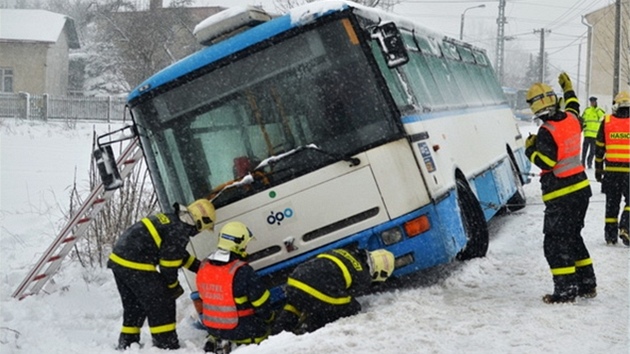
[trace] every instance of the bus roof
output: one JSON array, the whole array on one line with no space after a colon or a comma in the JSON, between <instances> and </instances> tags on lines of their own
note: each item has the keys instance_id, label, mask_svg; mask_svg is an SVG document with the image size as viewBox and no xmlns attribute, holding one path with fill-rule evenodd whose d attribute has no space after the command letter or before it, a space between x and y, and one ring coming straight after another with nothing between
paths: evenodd
<instances>
[{"instance_id":1,"label":"bus roof","mask_svg":"<svg viewBox=\"0 0 630 354\"><path fill-rule=\"evenodd\" d=\"M128 101L130 102L147 93L167 83L182 77L187 74L254 45L274 36L287 31L293 28L300 27L322 17L351 8L360 16L378 23L384 21L393 21L400 27L440 39L445 38L445 36L419 26L410 20L382 10L368 7L348 1L338 1L322 1L310 3L290 10L284 15L277 17L227 39L202 49L163 69L146 80L133 90L128 96ZM213 16L222 16L220 13ZM482 49L474 48L481 51Z\"/></svg>"}]
</instances>

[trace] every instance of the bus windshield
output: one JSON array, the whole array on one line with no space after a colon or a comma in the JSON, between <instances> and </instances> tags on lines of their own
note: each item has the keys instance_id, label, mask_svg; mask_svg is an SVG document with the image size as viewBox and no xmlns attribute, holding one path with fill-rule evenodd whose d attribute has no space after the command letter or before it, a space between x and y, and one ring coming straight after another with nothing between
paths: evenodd
<instances>
[{"instance_id":1,"label":"bus windshield","mask_svg":"<svg viewBox=\"0 0 630 354\"><path fill-rule=\"evenodd\" d=\"M214 62L211 70L206 66L174 87L131 106L142 139L147 161L160 172L154 175L157 191L171 203L219 194L214 203L218 207L338 161L401 136L402 131L394 116L396 112L378 79L348 19L340 19L309 30L255 52L228 59L229 65ZM261 177L244 188L235 188L218 193L224 186L251 173L260 162L295 149L292 153L252 175Z\"/></svg>"}]
</instances>

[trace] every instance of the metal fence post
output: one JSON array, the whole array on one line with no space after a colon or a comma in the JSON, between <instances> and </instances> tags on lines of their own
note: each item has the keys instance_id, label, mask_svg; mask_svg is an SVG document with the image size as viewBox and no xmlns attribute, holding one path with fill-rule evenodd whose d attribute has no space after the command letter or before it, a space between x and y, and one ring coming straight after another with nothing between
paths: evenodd
<instances>
[{"instance_id":1,"label":"metal fence post","mask_svg":"<svg viewBox=\"0 0 630 354\"><path fill-rule=\"evenodd\" d=\"M30 95L28 92L24 92L20 91L19 93L20 97L24 99L24 102L23 109L20 109L20 114L21 118L28 119L30 118Z\"/></svg>"},{"instance_id":2,"label":"metal fence post","mask_svg":"<svg viewBox=\"0 0 630 354\"><path fill-rule=\"evenodd\" d=\"M49 94L45 93L43 94L42 107L42 117L44 121L47 121L49 116L49 110L48 112L49 102Z\"/></svg>"},{"instance_id":3,"label":"metal fence post","mask_svg":"<svg viewBox=\"0 0 630 354\"><path fill-rule=\"evenodd\" d=\"M107 103L108 101L107 108L107 122L109 123L111 122L111 118L112 102L112 98L111 96L107 96Z\"/></svg>"}]
</instances>

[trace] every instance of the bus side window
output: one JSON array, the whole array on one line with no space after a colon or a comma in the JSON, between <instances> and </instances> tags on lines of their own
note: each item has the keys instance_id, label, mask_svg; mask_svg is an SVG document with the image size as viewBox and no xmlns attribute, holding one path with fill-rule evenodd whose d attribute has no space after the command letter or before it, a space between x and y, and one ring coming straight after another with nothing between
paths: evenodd
<instances>
[{"instance_id":1,"label":"bus side window","mask_svg":"<svg viewBox=\"0 0 630 354\"><path fill-rule=\"evenodd\" d=\"M458 85L455 77L449 68L445 61L444 53L441 53L441 56L434 55L439 52L435 47L439 47L438 41L433 38L420 36L416 36L416 39L422 51L423 56L426 60L429 72L431 73L439 91L445 99L444 102L448 102L449 108L463 107L467 104L461 98L463 94Z\"/></svg>"},{"instance_id":2,"label":"bus side window","mask_svg":"<svg viewBox=\"0 0 630 354\"><path fill-rule=\"evenodd\" d=\"M446 103L445 98L438 86L436 79L429 66L427 60L427 56L421 54L414 38L410 35L403 35L403 39L409 48L408 50L410 61L406 66L401 68L408 80L408 83L413 91L418 102L425 110L431 110L443 108Z\"/></svg>"},{"instance_id":3,"label":"bus side window","mask_svg":"<svg viewBox=\"0 0 630 354\"><path fill-rule=\"evenodd\" d=\"M482 106L483 104L481 97L474 82L474 78L471 76L466 67L467 66L454 44L447 42L442 42L443 52L447 53L445 62L455 78L455 81L463 94L461 99L466 102L469 107Z\"/></svg>"},{"instance_id":4,"label":"bus side window","mask_svg":"<svg viewBox=\"0 0 630 354\"><path fill-rule=\"evenodd\" d=\"M373 55L382 74L385 80L391 94L399 110L405 111L407 107L414 104L413 95L405 90L405 86L401 82L402 79L396 69L392 69L387 66L377 43L373 41L370 42Z\"/></svg>"},{"instance_id":5,"label":"bus side window","mask_svg":"<svg viewBox=\"0 0 630 354\"><path fill-rule=\"evenodd\" d=\"M478 65L480 65L483 78L486 82L486 87L490 88L489 93L493 104L498 104L506 102L506 100L501 88L501 85L499 84L486 56L483 52L478 51L474 50L473 54Z\"/></svg>"}]
</instances>

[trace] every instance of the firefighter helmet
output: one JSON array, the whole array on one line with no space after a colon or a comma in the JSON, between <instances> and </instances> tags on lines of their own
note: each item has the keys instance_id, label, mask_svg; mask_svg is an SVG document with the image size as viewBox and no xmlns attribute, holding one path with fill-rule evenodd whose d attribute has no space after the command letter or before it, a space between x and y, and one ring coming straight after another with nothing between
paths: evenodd
<instances>
[{"instance_id":1,"label":"firefighter helmet","mask_svg":"<svg viewBox=\"0 0 630 354\"><path fill-rule=\"evenodd\" d=\"M526 100L535 116L539 117L546 114L554 114L558 103L557 96L551 87L543 83L536 83L531 86L526 95Z\"/></svg>"},{"instance_id":2,"label":"firefighter helmet","mask_svg":"<svg viewBox=\"0 0 630 354\"><path fill-rule=\"evenodd\" d=\"M214 206L211 202L206 199L199 199L187 206L187 209L191 216L193 220L195 226L199 232L206 230L214 230L214 222L216 219L216 214Z\"/></svg>"},{"instance_id":3,"label":"firefighter helmet","mask_svg":"<svg viewBox=\"0 0 630 354\"><path fill-rule=\"evenodd\" d=\"M395 265L394 255L391 252L384 249L379 249L368 253L368 258L367 258L369 270L372 277L372 282L381 282L386 280L393 273Z\"/></svg>"},{"instance_id":4,"label":"firefighter helmet","mask_svg":"<svg viewBox=\"0 0 630 354\"><path fill-rule=\"evenodd\" d=\"M627 91L620 91L616 96L614 101L618 108L619 107L630 107L630 93Z\"/></svg>"},{"instance_id":5,"label":"firefighter helmet","mask_svg":"<svg viewBox=\"0 0 630 354\"><path fill-rule=\"evenodd\" d=\"M236 253L244 257L246 256L246 249L248 244L253 237L252 233L245 224L237 221L226 223L220 230L217 248Z\"/></svg>"}]
</instances>

